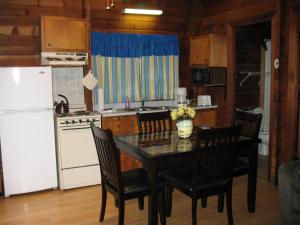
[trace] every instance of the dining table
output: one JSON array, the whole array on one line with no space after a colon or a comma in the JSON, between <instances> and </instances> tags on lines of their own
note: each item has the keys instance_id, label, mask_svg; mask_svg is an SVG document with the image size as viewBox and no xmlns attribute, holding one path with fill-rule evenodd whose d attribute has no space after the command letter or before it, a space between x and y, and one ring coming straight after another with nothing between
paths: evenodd
<instances>
[{"instance_id":1,"label":"dining table","mask_svg":"<svg viewBox=\"0 0 300 225\"><path fill-rule=\"evenodd\" d=\"M194 131L190 137L183 139L178 136L177 130L159 132L144 134L134 134L123 136L115 136L114 138L117 148L138 160L141 161L143 167L147 172L149 186L148 207L148 225L158 225L158 200L157 183L159 178L159 174L168 169L181 166L186 165L192 160L194 155L193 150L196 146L196 128ZM238 144L240 146L248 146L259 143L259 139L241 136L240 136ZM258 155L254 153L252 163L254 168L256 166L255 158Z\"/></svg>"}]
</instances>

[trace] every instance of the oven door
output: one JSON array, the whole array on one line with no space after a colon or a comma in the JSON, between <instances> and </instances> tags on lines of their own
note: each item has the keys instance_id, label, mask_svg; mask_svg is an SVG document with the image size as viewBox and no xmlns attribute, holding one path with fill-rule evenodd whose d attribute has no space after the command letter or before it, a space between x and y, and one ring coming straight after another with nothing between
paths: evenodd
<instances>
[{"instance_id":1,"label":"oven door","mask_svg":"<svg viewBox=\"0 0 300 225\"><path fill-rule=\"evenodd\" d=\"M72 128L60 128L60 151L61 169L75 168L88 166L95 165L99 165L95 144L93 138L92 132L90 127Z\"/></svg>"}]
</instances>

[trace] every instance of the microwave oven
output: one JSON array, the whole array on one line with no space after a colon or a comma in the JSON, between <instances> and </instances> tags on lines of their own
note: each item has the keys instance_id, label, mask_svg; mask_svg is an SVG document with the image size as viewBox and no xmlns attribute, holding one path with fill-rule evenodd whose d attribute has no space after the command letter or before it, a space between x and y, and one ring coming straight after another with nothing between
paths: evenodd
<instances>
[{"instance_id":1,"label":"microwave oven","mask_svg":"<svg viewBox=\"0 0 300 225\"><path fill-rule=\"evenodd\" d=\"M210 72L211 68L192 68L192 83L195 84L209 84L210 82Z\"/></svg>"},{"instance_id":2,"label":"microwave oven","mask_svg":"<svg viewBox=\"0 0 300 225\"><path fill-rule=\"evenodd\" d=\"M197 68L192 68L192 84L195 85L224 85L226 84L227 76L227 68L219 67L199 67Z\"/></svg>"}]
</instances>

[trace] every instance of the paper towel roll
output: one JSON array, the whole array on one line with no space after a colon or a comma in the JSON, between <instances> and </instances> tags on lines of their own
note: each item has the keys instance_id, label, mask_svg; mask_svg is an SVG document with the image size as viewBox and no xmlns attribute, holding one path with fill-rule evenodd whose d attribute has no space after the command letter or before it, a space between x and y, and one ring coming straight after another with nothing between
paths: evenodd
<instances>
[{"instance_id":1,"label":"paper towel roll","mask_svg":"<svg viewBox=\"0 0 300 225\"><path fill-rule=\"evenodd\" d=\"M98 111L103 111L104 109L104 92L103 88L99 88L98 91Z\"/></svg>"}]
</instances>

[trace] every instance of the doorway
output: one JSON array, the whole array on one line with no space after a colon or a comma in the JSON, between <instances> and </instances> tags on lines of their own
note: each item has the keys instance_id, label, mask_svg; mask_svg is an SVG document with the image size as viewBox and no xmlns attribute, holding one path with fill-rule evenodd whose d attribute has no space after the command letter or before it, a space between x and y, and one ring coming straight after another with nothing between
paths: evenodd
<instances>
[{"instance_id":1,"label":"doorway","mask_svg":"<svg viewBox=\"0 0 300 225\"><path fill-rule=\"evenodd\" d=\"M262 113L263 117L259 136L262 141L259 145L258 176L267 180L269 179L269 140L270 102L271 80L271 47L272 43L271 38L271 22L265 22L246 26L236 27L236 65L234 85L234 107L239 109L248 111L254 113Z\"/></svg>"}]
</instances>

